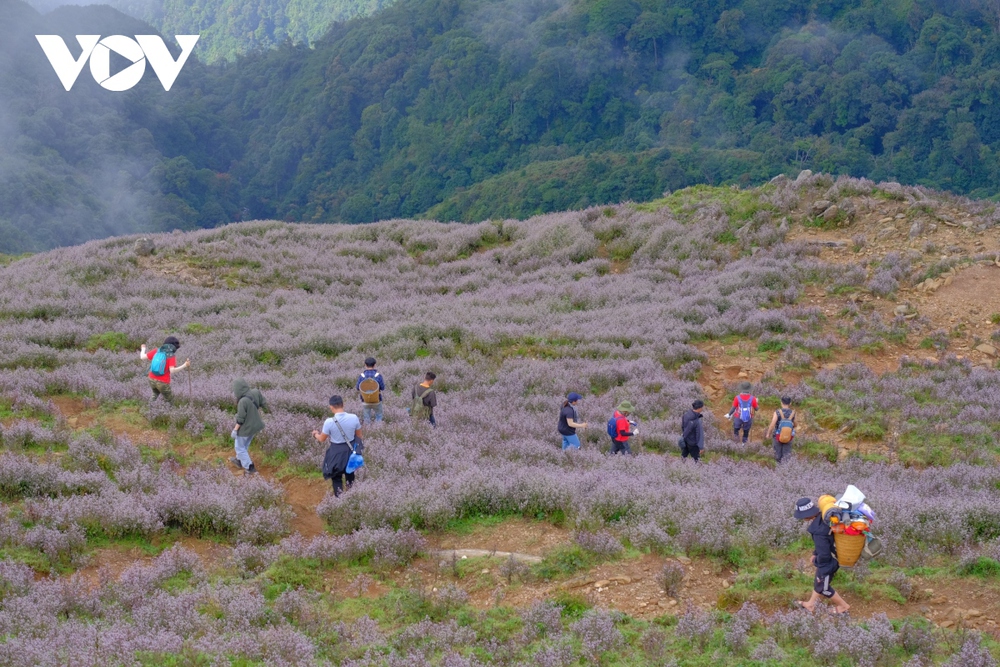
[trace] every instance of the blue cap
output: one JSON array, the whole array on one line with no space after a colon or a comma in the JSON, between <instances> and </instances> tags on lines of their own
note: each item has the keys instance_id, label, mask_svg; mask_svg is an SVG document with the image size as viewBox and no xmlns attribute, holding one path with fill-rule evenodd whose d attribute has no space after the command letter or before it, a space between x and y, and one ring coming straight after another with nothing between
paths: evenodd
<instances>
[{"instance_id":1,"label":"blue cap","mask_svg":"<svg viewBox=\"0 0 1000 667\"><path fill-rule=\"evenodd\" d=\"M578 401L582 399L581 395L575 392L571 392L567 397L568 402L574 402Z\"/></svg>"}]
</instances>

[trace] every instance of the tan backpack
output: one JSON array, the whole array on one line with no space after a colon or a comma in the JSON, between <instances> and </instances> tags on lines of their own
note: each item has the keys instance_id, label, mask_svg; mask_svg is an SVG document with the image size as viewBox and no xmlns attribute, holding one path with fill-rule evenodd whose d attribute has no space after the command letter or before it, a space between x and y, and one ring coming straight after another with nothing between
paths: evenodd
<instances>
[{"instance_id":1,"label":"tan backpack","mask_svg":"<svg viewBox=\"0 0 1000 667\"><path fill-rule=\"evenodd\" d=\"M368 377L361 381L358 388L361 396L363 404L376 404L380 403L380 387L378 381L373 377Z\"/></svg>"},{"instance_id":2,"label":"tan backpack","mask_svg":"<svg viewBox=\"0 0 1000 667\"><path fill-rule=\"evenodd\" d=\"M791 442L794 436L794 424L793 420L795 415L795 411L789 410L787 415L785 410L777 410L778 417L777 432L777 441L782 444L787 444Z\"/></svg>"}]
</instances>

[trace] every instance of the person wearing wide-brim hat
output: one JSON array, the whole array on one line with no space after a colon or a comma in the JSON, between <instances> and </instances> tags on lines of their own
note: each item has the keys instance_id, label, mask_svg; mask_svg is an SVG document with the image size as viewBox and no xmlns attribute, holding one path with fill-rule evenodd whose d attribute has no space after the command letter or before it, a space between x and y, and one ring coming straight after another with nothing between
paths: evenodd
<instances>
[{"instance_id":1,"label":"person wearing wide-brim hat","mask_svg":"<svg viewBox=\"0 0 1000 667\"><path fill-rule=\"evenodd\" d=\"M557 430L562 437L562 449L580 449L581 444L578 436L576 433L577 429L584 429L588 426L586 422L580 422L576 405L582 399L581 395L572 391L568 395L561 408L559 417Z\"/></svg>"},{"instance_id":2,"label":"person wearing wide-brim hat","mask_svg":"<svg viewBox=\"0 0 1000 667\"><path fill-rule=\"evenodd\" d=\"M830 527L824 522L817 502L810 498L803 497L796 501L794 518L809 523L807 530L813 538L814 544L812 563L816 568L813 591L809 599L804 602L796 601L796 605L811 612L815 610L816 606L824 597L835 604L835 613L846 613L851 607L832 587L832 579L840 567L837 559L835 541Z\"/></svg>"},{"instance_id":3,"label":"person wearing wide-brim hat","mask_svg":"<svg viewBox=\"0 0 1000 667\"><path fill-rule=\"evenodd\" d=\"M611 454L623 453L624 454L631 454L629 443L629 438L637 434L637 430L636 423L629 418L636 408L629 401L625 400L620 403L614 413L612 418L614 422L614 434L612 437L612 443Z\"/></svg>"}]
</instances>

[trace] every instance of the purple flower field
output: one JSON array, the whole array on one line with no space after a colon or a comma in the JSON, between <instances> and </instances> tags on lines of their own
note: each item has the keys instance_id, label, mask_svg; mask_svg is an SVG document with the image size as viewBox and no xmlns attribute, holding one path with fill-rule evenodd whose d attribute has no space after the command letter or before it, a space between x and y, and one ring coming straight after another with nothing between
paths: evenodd
<instances>
[{"instance_id":1,"label":"purple flower field","mask_svg":"<svg viewBox=\"0 0 1000 667\"><path fill-rule=\"evenodd\" d=\"M797 497L860 487L876 509L885 565L915 567L992 544L1000 535L1000 473L994 465L1000 426L1000 373L951 358L935 364L907 360L899 372L878 376L862 365L845 366L793 384L772 373L755 391L770 404L789 392L824 429L845 429L851 437L888 441L901 463L945 463L924 468L854 458L836 464L802 455L779 467L764 464L766 447L732 443L721 414L707 415L707 465L687 463L676 454L680 416L703 391L697 382L707 355L696 345L707 340L752 340L784 348L787 364L807 363L833 346L822 312L801 302L806 285L847 286L884 297L915 278L906 258L826 265L807 244L787 242L788 212L807 188L835 197L874 191L871 182L815 177L754 190L720 189L671 198L659 211L628 205L473 225L394 220L363 226L317 226L259 222L154 237L155 255L138 256L134 237L99 241L15 261L0 272L0 400L7 415L0 430L0 495L7 509L0 531L1 664L63 664L72 653L80 664L155 664L168 653L184 664L506 665L669 664L679 647L726 651L722 664L903 664L936 664L956 655L986 655L977 638L953 646L936 634L919 646L919 626L807 621L795 613L727 615L690 611L668 632L599 610L545 620L545 610L470 612L464 601L401 591L391 613L366 615L294 584L276 584L296 562L321 567L359 563L378 571L406 566L425 546L418 532L479 516L522 516L567 524L582 548L615 559L625 549L737 561L791 548L802 536L789 510ZM329 493L316 509L332 533L309 541L290 531L291 512L279 484L206 465L179 466L150 443L69 429L49 397L69 394L102 406L138 407L153 428L212 439L223 457L236 406L230 383L241 376L264 393L271 408L253 448L314 479L325 449L309 435L326 418L330 394L344 394L350 411L361 412L354 383L366 356L375 356L388 385L384 423L366 429L365 466L355 487L338 499ZM68 575L37 581L12 556L36 552L57 572L82 566L91 540L148 539L170 533L215 539L234 546L224 574L202 571L196 556L176 548L93 589ZM174 376L175 404L151 403L139 345L157 346L168 333L181 339L179 363L190 356L192 371ZM604 423L624 398L635 404L640 426L633 457L609 458ZM926 329L921 319L887 322L857 312L843 342L848 349ZM429 370L438 375L437 429L407 419L410 389ZM563 396L581 392L582 451L563 453L555 427ZM839 652L836 632L861 635L873 662L857 662ZM511 616L491 640L492 613ZM955 453L944 461L928 450L946 446Z\"/></svg>"}]
</instances>

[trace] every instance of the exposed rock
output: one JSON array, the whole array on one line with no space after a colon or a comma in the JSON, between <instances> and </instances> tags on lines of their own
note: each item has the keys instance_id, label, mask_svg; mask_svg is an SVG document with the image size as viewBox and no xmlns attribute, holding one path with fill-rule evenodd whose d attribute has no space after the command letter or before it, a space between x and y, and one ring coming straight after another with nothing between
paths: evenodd
<instances>
[{"instance_id":1,"label":"exposed rock","mask_svg":"<svg viewBox=\"0 0 1000 667\"><path fill-rule=\"evenodd\" d=\"M909 238L912 239L917 238L924 230L924 223L920 220L916 220L911 226L909 232Z\"/></svg>"},{"instance_id":2,"label":"exposed rock","mask_svg":"<svg viewBox=\"0 0 1000 667\"><path fill-rule=\"evenodd\" d=\"M882 229L877 232L876 237L881 240L889 237L896 233L896 229L893 227L887 227Z\"/></svg>"},{"instance_id":3,"label":"exposed rock","mask_svg":"<svg viewBox=\"0 0 1000 667\"><path fill-rule=\"evenodd\" d=\"M594 583L594 587L599 589L608 587L611 583L611 582L612 581L604 579L606 580L600 580Z\"/></svg>"},{"instance_id":4,"label":"exposed rock","mask_svg":"<svg viewBox=\"0 0 1000 667\"><path fill-rule=\"evenodd\" d=\"M975 347L975 350L987 355L993 357L997 356L997 348L991 345L983 343Z\"/></svg>"},{"instance_id":5,"label":"exposed rock","mask_svg":"<svg viewBox=\"0 0 1000 667\"><path fill-rule=\"evenodd\" d=\"M779 174L771 179L768 183L775 184L782 184L788 181L788 177L784 174Z\"/></svg>"},{"instance_id":6,"label":"exposed rock","mask_svg":"<svg viewBox=\"0 0 1000 667\"><path fill-rule=\"evenodd\" d=\"M822 214L822 217L825 221L830 222L836 220L840 213L840 208L835 204L825 209Z\"/></svg>"},{"instance_id":7,"label":"exposed rock","mask_svg":"<svg viewBox=\"0 0 1000 667\"><path fill-rule=\"evenodd\" d=\"M152 255L155 251L155 245L151 238L140 238L135 243L134 250L137 255L142 256L147 256Z\"/></svg>"},{"instance_id":8,"label":"exposed rock","mask_svg":"<svg viewBox=\"0 0 1000 667\"><path fill-rule=\"evenodd\" d=\"M815 201L812 205L812 211L814 215L819 215L823 213L832 205L831 201L823 199Z\"/></svg>"},{"instance_id":9,"label":"exposed rock","mask_svg":"<svg viewBox=\"0 0 1000 667\"><path fill-rule=\"evenodd\" d=\"M801 182L807 179L813 175L813 171L806 169L801 171L796 178L796 182Z\"/></svg>"}]
</instances>

